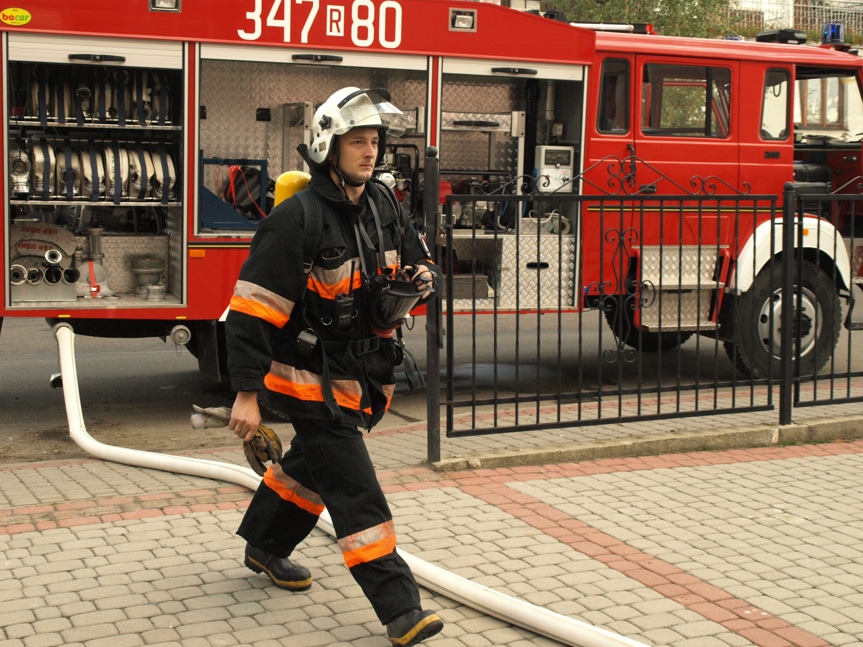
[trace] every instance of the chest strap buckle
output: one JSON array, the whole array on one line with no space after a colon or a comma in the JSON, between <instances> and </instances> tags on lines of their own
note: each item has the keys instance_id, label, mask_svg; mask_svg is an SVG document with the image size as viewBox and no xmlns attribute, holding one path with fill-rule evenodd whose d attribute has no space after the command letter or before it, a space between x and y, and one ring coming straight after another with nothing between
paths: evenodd
<instances>
[{"instance_id":1,"label":"chest strap buckle","mask_svg":"<svg viewBox=\"0 0 863 647\"><path fill-rule=\"evenodd\" d=\"M356 340L355 342L355 352L356 356L361 356L379 350L381 338L377 336L369 338Z\"/></svg>"}]
</instances>

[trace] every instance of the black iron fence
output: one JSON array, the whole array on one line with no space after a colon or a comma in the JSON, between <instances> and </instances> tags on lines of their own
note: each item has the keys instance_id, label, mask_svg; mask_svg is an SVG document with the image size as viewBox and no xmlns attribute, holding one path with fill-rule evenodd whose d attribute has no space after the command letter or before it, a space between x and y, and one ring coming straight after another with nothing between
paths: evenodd
<instances>
[{"instance_id":1,"label":"black iron fence","mask_svg":"<svg viewBox=\"0 0 863 647\"><path fill-rule=\"evenodd\" d=\"M451 437L756 411L776 411L778 424L790 423L792 407L863 400L863 353L853 336L863 323L863 305L854 310L863 245L854 234L863 196L797 196L791 185L785 196L727 195L608 195L547 194L527 185L527 195L510 195L505 191L448 197L439 223L433 223L439 261L445 272L445 295L429 314L429 458L436 461L440 454L440 428Z\"/></svg>"},{"instance_id":2,"label":"black iron fence","mask_svg":"<svg viewBox=\"0 0 863 647\"><path fill-rule=\"evenodd\" d=\"M786 241L786 246L802 247L802 237L810 232L803 221L814 218L838 225L836 235L829 238L829 230L822 231L820 243L842 261L831 266L825 264L824 270L835 285L846 285L838 273L843 263L847 263L849 277L846 290L839 290L841 314L838 321L826 321L838 329L835 346L815 349L822 354L817 361L820 371L802 371L791 362L782 374L783 404L780 409L780 423L790 422L792 406L800 407L861 401L863 394L863 350L859 331L863 329L863 258L863 198L860 194L848 195L795 195L797 208L786 213L786 218L795 218L798 223L792 240ZM800 292L798 285L806 283L800 278L805 268L805 254L797 253L791 263L783 262L783 280ZM804 351L795 335L801 326L799 309L788 308L782 315L790 318L792 359ZM804 212L812 215L808 218L798 215ZM848 258L841 257L844 251Z\"/></svg>"}]
</instances>

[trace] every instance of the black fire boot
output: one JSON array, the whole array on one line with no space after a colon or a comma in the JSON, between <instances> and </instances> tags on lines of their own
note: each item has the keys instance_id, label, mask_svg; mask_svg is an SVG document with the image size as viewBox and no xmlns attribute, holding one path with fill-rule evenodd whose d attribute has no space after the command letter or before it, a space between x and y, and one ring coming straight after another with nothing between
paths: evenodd
<instances>
[{"instance_id":1,"label":"black fire boot","mask_svg":"<svg viewBox=\"0 0 863 647\"><path fill-rule=\"evenodd\" d=\"M427 638L435 635L442 630L444 623L436 613L430 611L412 610L387 623L387 636L391 643L399 647L408 647L418 644Z\"/></svg>"},{"instance_id":2,"label":"black fire boot","mask_svg":"<svg viewBox=\"0 0 863 647\"><path fill-rule=\"evenodd\" d=\"M277 587L292 591L302 591L310 588L312 581L311 575L308 569L293 563L288 558L279 558L247 544L245 551L244 564L253 571L257 573L265 573Z\"/></svg>"}]
</instances>

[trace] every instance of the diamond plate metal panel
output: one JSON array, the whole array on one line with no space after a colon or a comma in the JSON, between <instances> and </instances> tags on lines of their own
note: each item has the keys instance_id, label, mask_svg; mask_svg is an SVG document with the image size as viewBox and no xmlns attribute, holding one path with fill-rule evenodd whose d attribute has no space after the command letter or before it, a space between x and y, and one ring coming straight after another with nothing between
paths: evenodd
<instances>
[{"instance_id":1,"label":"diamond plate metal panel","mask_svg":"<svg viewBox=\"0 0 863 647\"><path fill-rule=\"evenodd\" d=\"M442 170L464 170L479 173L489 170L505 171L514 176L517 170L517 140L509 135L508 127L511 120L511 112L517 108L521 94L519 86L511 80L506 81L476 77L447 76L444 80L442 105L445 112L456 114L462 119L482 121L497 121L505 132L469 130L464 129L446 130L447 123L442 124L445 129L441 134L440 157Z\"/></svg>"},{"instance_id":2,"label":"diamond plate metal panel","mask_svg":"<svg viewBox=\"0 0 863 647\"><path fill-rule=\"evenodd\" d=\"M137 288L135 276L131 269L132 259L137 256L148 256L165 260L168 265L169 243L168 236L140 235L122 235L102 234L101 245L104 256L102 263L106 271L108 287L116 293L123 293L134 296Z\"/></svg>"},{"instance_id":3,"label":"diamond plate metal panel","mask_svg":"<svg viewBox=\"0 0 863 647\"><path fill-rule=\"evenodd\" d=\"M33 285L28 284L16 285L11 285L10 290L11 300L16 303L44 303L48 302L73 303L77 301L76 290L76 286L62 283L51 285L43 282Z\"/></svg>"},{"instance_id":4,"label":"diamond plate metal panel","mask_svg":"<svg viewBox=\"0 0 863 647\"><path fill-rule=\"evenodd\" d=\"M460 170L478 175L490 170L509 172L513 177L517 170L517 140L507 134L479 132L445 131L441 133L441 170L446 171Z\"/></svg>"},{"instance_id":5,"label":"diamond plate metal panel","mask_svg":"<svg viewBox=\"0 0 863 647\"><path fill-rule=\"evenodd\" d=\"M712 282L716 266L718 251L716 247L687 246L677 247L669 244L665 246L646 246L641 249L642 267L642 281L648 281L654 284L657 288L684 285L698 285Z\"/></svg>"},{"instance_id":6,"label":"diamond plate metal panel","mask_svg":"<svg viewBox=\"0 0 863 647\"><path fill-rule=\"evenodd\" d=\"M513 110L521 95L519 88L511 79L502 80L483 77L452 75L447 75L444 79L442 105L444 111L468 113L499 113Z\"/></svg>"},{"instance_id":7,"label":"diamond plate metal panel","mask_svg":"<svg viewBox=\"0 0 863 647\"><path fill-rule=\"evenodd\" d=\"M642 289L641 324L651 330L693 330L699 328L713 327L713 323L709 321L713 292L719 285L714 279L718 254L717 247L685 246L669 246L646 246L641 249L642 273Z\"/></svg>"},{"instance_id":8,"label":"diamond plate metal panel","mask_svg":"<svg viewBox=\"0 0 863 647\"><path fill-rule=\"evenodd\" d=\"M502 238L500 286L498 305L503 308L545 308L572 307L574 303L574 266L575 240L573 236L540 235L523 237L516 236Z\"/></svg>"},{"instance_id":9,"label":"diamond plate metal panel","mask_svg":"<svg viewBox=\"0 0 863 647\"><path fill-rule=\"evenodd\" d=\"M575 264L575 238L571 236L542 235L530 236L505 235L496 237L486 234L478 234L475 238L468 236L456 236L453 240L453 250L458 259L475 262L477 274L486 274L491 288L488 299L478 299L476 304L467 299L456 299L453 305L455 309L481 309L492 306L491 298L497 297L497 307L509 309L517 307L523 309L569 307L574 306Z\"/></svg>"},{"instance_id":10,"label":"diamond plate metal panel","mask_svg":"<svg viewBox=\"0 0 863 647\"><path fill-rule=\"evenodd\" d=\"M186 302L187 296L184 292L185 278L185 263L183 219L182 209L177 208L167 208L166 233L168 238L166 292L179 298L182 303Z\"/></svg>"},{"instance_id":11,"label":"diamond plate metal panel","mask_svg":"<svg viewBox=\"0 0 863 647\"><path fill-rule=\"evenodd\" d=\"M641 309L641 324L648 330L690 330L714 328L713 323L709 319L712 300L712 290L690 290L683 292L662 291L657 293L649 289L644 296L648 301Z\"/></svg>"},{"instance_id":12,"label":"diamond plate metal panel","mask_svg":"<svg viewBox=\"0 0 863 647\"><path fill-rule=\"evenodd\" d=\"M424 105L426 100L426 85L424 73L412 71L310 66L210 59L202 61L201 88L201 104L206 107L206 119L200 120L201 146L205 157L267 159L269 177L275 177L284 171L302 169L302 161L294 149L304 141L302 124L291 123L291 111L285 109L286 105L308 102L318 105L336 90L346 86L387 88L391 91L393 103L401 109L411 110ZM227 169L206 169L205 186L217 194L227 178ZM257 108L270 108L271 121L256 121ZM424 139L413 137L401 141L417 140L421 150ZM283 151L289 151L289 159L284 159Z\"/></svg>"}]
</instances>

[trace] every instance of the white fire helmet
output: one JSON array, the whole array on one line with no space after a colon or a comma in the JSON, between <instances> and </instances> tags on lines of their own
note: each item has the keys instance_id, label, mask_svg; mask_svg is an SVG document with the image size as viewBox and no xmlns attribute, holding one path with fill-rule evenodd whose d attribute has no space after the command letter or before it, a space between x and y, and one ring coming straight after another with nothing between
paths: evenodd
<instances>
[{"instance_id":1,"label":"white fire helmet","mask_svg":"<svg viewBox=\"0 0 863 647\"><path fill-rule=\"evenodd\" d=\"M316 111L312 121L312 143L309 150L309 156L314 163L324 164L331 150L334 137L346 133L354 128L377 127L381 133L398 138L404 131L407 124L407 116L389 102L390 96L388 91L381 89L369 89L365 90L354 87L345 87L333 93Z\"/></svg>"}]
</instances>

